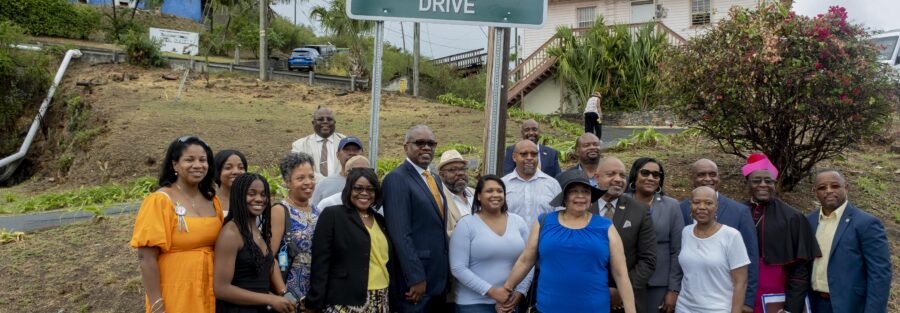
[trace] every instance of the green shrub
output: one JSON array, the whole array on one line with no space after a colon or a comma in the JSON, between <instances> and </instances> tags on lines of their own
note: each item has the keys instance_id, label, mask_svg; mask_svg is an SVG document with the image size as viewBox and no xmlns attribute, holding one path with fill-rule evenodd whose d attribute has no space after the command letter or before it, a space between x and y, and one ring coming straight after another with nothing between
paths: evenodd
<instances>
[{"instance_id":1,"label":"green shrub","mask_svg":"<svg viewBox=\"0 0 900 313\"><path fill-rule=\"evenodd\" d=\"M80 39L85 39L95 30L101 16L99 12L87 5L75 4L70 3L66 0L0 0L0 20L8 20L24 28L25 32L33 35L52 36Z\"/></svg>"},{"instance_id":2,"label":"green shrub","mask_svg":"<svg viewBox=\"0 0 900 313\"><path fill-rule=\"evenodd\" d=\"M89 206L106 205L140 199L144 197L157 188L155 178L147 177L142 177L125 185L111 184L56 193L48 193L6 203L0 205L0 213L21 213L69 208L97 210Z\"/></svg>"},{"instance_id":3,"label":"green shrub","mask_svg":"<svg viewBox=\"0 0 900 313\"><path fill-rule=\"evenodd\" d=\"M163 56L160 50L161 46L161 41L151 39L147 33L130 32L123 37L122 43L126 46L126 59L129 64L147 67L162 67L167 65L168 61Z\"/></svg>"},{"instance_id":4,"label":"green shrub","mask_svg":"<svg viewBox=\"0 0 900 313\"><path fill-rule=\"evenodd\" d=\"M15 125L19 119L37 108L50 84L49 59L45 54L15 49L10 46L21 42L24 38L24 29L8 21L1 21L0 26L0 154L7 155L18 147L20 143L19 135L23 131Z\"/></svg>"},{"instance_id":5,"label":"green shrub","mask_svg":"<svg viewBox=\"0 0 900 313\"><path fill-rule=\"evenodd\" d=\"M753 10L736 7L724 18L702 35L694 37L681 49L672 53L663 72L672 107L683 120L696 127L707 137L715 141L723 152L742 157L751 152L764 152L779 170L779 189L790 190L807 177L820 162L841 155L850 147L882 132L900 100L897 72L877 61L877 48L869 41L866 27L850 22L845 8L834 6L825 13L812 17L798 15L776 2Z\"/></svg>"},{"instance_id":6,"label":"green shrub","mask_svg":"<svg viewBox=\"0 0 900 313\"><path fill-rule=\"evenodd\" d=\"M510 108L507 112L509 117L522 120L533 119L543 124L549 124L550 126L563 131L566 136L575 137L579 136L583 133L583 129L580 125L566 121L558 116L553 116L530 112L527 112L519 108ZM484 110L484 106L480 101L461 98L451 93L447 93L437 97L437 100L442 103L477 110Z\"/></svg>"}]
</instances>

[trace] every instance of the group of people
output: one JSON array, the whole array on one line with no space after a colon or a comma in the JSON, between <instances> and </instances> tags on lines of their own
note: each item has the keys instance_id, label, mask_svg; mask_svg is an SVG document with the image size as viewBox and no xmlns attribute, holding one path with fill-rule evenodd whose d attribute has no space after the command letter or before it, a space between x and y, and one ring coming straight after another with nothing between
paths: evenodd
<instances>
[{"instance_id":1,"label":"group of people","mask_svg":"<svg viewBox=\"0 0 900 313\"><path fill-rule=\"evenodd\" d=\"M454 150L445 151L435 163L437 140L431 128L420 124L407 130L403 147L407 159L380 180L364 156L361 139L336 133L334 113L322 107L313 114L314 133L298 140L279 164L287 196L277 201L264 176L246 172L248 161L238 150L223 150L217 153L195 135L178 138L168 147L159 177L160 188L142 202L130 246L137 248L146 297L146 312L546 312L731 312L886 312L892 272L886 236L881 221L848 202L848 183L837 170L822 170L815 175L814 192L821 207L807 216L778 198L775 187L779 171L764 154L752 154L741 170L747 184L743 204L719 193L719 169L711 159L697 160L691 167L692 194L681 202L665 194L666 173L660 159L638 158L628 170L620 159L601 155L601 140L590 131L576 139L577 165L562 171L556 150L539 144L540 126L534 119L522 122L522 140L507 148L502 176L483 175L469 188L469 162Z\"/></svg>"}]
</instances>

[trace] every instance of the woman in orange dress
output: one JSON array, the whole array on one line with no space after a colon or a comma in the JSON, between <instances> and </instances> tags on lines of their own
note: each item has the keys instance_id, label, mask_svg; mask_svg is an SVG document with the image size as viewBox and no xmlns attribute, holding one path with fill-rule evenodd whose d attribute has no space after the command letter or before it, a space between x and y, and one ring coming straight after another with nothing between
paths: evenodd
<instances>
[{"instance_id":1,"label":"woman in orange dress","mask_svg":"<svg viewBox=\"0 0 900 313\"><path fill-rule=\"evenodd\" d=\"M146 293L146 313L199 313L215 311L215 299L213 289L213 252L215 243L223 221L223 213L219 203L216 199L213 184L215 171L209 167L213 159L212 149L196 136L184 136L172 142L166 152L165 160L162 164L159 177L159 189L145 198L138 212L130 245L137 248L143 283Z\"/></svg>"}]
</instances>

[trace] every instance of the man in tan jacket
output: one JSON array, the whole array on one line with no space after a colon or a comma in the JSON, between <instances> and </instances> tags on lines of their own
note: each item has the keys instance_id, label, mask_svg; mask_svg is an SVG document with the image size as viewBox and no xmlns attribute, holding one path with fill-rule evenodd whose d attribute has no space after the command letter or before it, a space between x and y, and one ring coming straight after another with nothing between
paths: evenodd
<instances>
[{"instance_id":1,"label":"man in tan jacket","mask_svg":"<svg viewBox=\"0 0 900 313\"><path fill-rule=\"evenodd\" d=\"M457 150L448 150L441 155L440 163L437 168L443 184L443 191L447 199L447 232L449 237L452 232L459 219L466 215L471 214L471 208L473 201L474 189L467 186L468 182L468 178L467 167L468 163Z\"/></svg>"}]
</instances>

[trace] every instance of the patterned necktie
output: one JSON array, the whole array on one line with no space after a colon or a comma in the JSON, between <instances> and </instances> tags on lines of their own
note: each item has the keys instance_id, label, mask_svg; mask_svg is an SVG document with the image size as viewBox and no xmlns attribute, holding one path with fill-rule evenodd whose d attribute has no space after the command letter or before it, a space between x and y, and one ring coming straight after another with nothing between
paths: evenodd
<instances>
[{"instance_id":1,"label":"patterned necktie","mask_svg":"<svg viewBox=\"0 0 900 313\"><path fill-rule=\"evenodd\" d=\"M328 168L328 151L327 146L328 140L327 138L322 141L322 149L320 153L320 174L324 176L328 176L329 175Z\"/></svg>"},{"instance_id":2,"label":"patterned necktie","mask_svg":"<svg viewBox=\"0 0 900 313\"><path fill-rule=\"evenodd\" d=\"M612 219L614 209L611 203L612 202L607 202L604 207L605 208L604 217L609 218L607 219Z\"/></svg>"},{"instance_id":3,"label":"patterned necktie","mask_svg":"<svg viewBox=\"0 0 900 313\"><path fill-rule=\"evenodd\" d=\"M427 184L438 206L440 213L441 218L444 218L444 209L441 197L435 180L428 170L425 170L422 175L426 178Z\"/></svg>"}]
</instances>

